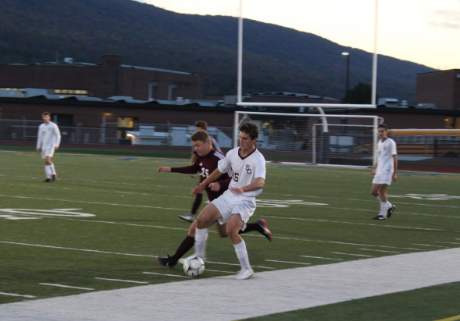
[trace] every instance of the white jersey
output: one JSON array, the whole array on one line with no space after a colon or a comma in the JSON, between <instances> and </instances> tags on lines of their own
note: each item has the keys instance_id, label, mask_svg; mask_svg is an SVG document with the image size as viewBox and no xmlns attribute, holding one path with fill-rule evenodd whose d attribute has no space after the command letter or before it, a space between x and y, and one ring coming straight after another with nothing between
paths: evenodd
<instances>
[{"instance_id":1,"label":"white jersey","mask_svg":"<svg viewBox=\"0 0 460 321\"><path fill-rule=\"evenodd\" d=\"M55 123L51 122L41 124L38 129L37 142L37 149L41 149L43 150L52 148L59 147L61 138L60 132L58 127Z\"/></svg>"},{"instance_id":2,"label":"white jersey","mask_svg":"<svg viewBox=\"0 0 460 321\"><path fill-rule=\"evenodd\" d=\"M377 161L377 168L376 175L388 174L392 174L394 172L394 168L393 155L397 155L397 150L395 140L388 138L383 141L379 140L378 144Z\"/></svg>"},{"instance_id":3,"label":"white jersey","mask_svg":"<svg viewBox=\"0 0 460 321\"><path fill-rule=\"evenodd\" d=\"M232 173L232 178L228 188L241 188L254 182L256 178L260 177L265 179L266 173L265 157L256 149L250 154L244 158L240 158L239 152L240 148L238 147L229 151L224 159L220 160L218 164L218 168L221 173ZM262 192L262 188L257 190L243 193L242 196L254 197L258 195Z\"/></svg>"}]
</instances>

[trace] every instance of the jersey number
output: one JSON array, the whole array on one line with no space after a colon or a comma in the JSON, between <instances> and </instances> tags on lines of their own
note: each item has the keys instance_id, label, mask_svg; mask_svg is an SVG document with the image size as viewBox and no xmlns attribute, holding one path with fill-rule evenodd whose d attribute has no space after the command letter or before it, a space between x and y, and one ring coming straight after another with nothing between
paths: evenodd
<instances>
[{"instance_id":1,"label":"jersey number","mask_svg":"<svg viewBox=\"0 0 460 321\"><path fill-rule=\"evenodd\" d=\"M237 182L238 182L239 174L240 173L234 173L233 178L234 181Z\"/></svg>"},{"instance_id":2,"label":"jersey number","mask_svg":"<svg viewBox=\"0 0 460 321\"><path fill-rule=\"evenodd\" d=\"M206 178L209 176L209 170L204 168L201 168L201 171L200 176Z\"/></svg>"}]
</instances>

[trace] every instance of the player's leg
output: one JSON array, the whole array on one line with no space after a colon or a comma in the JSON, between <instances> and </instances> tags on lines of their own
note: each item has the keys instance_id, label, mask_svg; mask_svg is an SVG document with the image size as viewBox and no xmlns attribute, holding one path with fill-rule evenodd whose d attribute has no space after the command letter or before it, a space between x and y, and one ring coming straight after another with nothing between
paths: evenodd
<instances>
[{"instance_id":1,"label":"player's leg","mask_svg":"<svg viewBox=\"0 0 460 321\"><path fill-rule=\"evenodd\" d=\"M268 225L264 219L259 219L254 223L247 223L247 225L244 231L240 229L237 233L242 234L253 231L256 231L260 233L266 237L269 241L272 241L272 234L270 230L268 229ZM217 223L216 226L217 231L222 238L228 237L228 235L226 229L226 223L222 224L222 225Z\"/></svg>"},{"instance_id":2,"label":"player's leg","mask_svg":"<svg viewBox=\"0 0 460 321\"><path fill-rule=\"evenodd\" d=\"M268 229L268 225L266 221L263 219L259 219L254 223L247 223L245 229L239 231L239 234L242 234L253 231L256 231L260 233L264 236L270 241L272 241L272 234L270 230Z\"/></svg>"},{"instance_id":3,"label":"player's leg","mask_svg":"<svg viewBox=\"0 0 460 321\"><path fill-rule=\"evenodd\" d=\"M195 220L190 227L187 235L181 243L173 256L162 257L158 256L157 260L160 265L167 266L170 268L172 268L177 264L178 260L186 254L189 250L193 248L195 241L195 234L197 222Z\"/></svg>"},{"instance_id":4,"label":"player's leg","mask_svg":"<svg viewBox=\"0 0 460 321\"><path fill-rule=\"evenodd\" d=\"M387 218L391 217L392 214L396 207L396 206L389 202L387 193L387 189L389 185L390 184L382 184L380 189L381 199L381 209L382 215L383 215ZM390 179L390 177L387 178Z\"/></svg>"},{"instance_id":5,"label":"player's leg","mask_svg":"<svg viewBox=\"0 0 460 321\"><path fill-rule=\"evenodd\" d=\"M189 222L193 222L195 220L195 216L202 202L203 194L201 193L197 193L195 196L194 203L193 201L191 212L187 214L183 215L179 215L179 219L180 217L181 219Z\"/></svg>"},{"instance_id":6,"label":"player's leg","mask_svg":"<svg viewBox=\"0 0 460 321\"><path fill-rule=\"evenodd\" d=\"M202 210L197 218L196 222L195 245L195 255L203 259L205 258L205 252L206 244L208 233L208 226L209 226L222 217L219 210L214 203L210 203ZM219 200L222 196L215 200L215 201ZM223 204L226 201L221 200Z\"/></svg>"},{"instance_id":7,"label":"player's leg","mask_svg":"<svg viewBox=\"0 0 460 321\"><path fill-rule=\"evenodd\" d=\"M244 222L240 214L233 214L229 221L227 223L227 233L231 241L234 246L236 254L241 266L242 270L237 274L237 279L247 279L253 276L254 273L250 265L249 260L247 249L244 241L239 234L239 230L244 226Z\"/></svg>"},{"instance_id":8,"label":"player's leg","mask_svg":"<svg viewBox=\"0 0 460 321\"><path fill-rule=\"evenodd\" d=\"M51 182L52 180L52 169L51 164L52 166L51 157L46 154L49 154L45 151L43 152L46 152L42 155L42 159L43 157L45 161L45 170L46 180L45 178L44 182Z\"/></svg>"}]
</instances>

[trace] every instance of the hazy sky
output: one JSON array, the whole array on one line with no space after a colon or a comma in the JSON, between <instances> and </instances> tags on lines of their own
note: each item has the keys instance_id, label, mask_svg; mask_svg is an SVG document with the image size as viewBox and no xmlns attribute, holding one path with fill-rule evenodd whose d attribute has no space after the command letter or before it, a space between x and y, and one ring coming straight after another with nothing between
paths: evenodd
<instances>
[{"instance_id":1,"label":"hazy sky","mask_svg":"<svg viewBox=\"0 0 460 321\"><path fill-rule=\"evenodd\" d=\"M378 19L378 53L422 64L431 67L439 69L451 69L460 68L460 0L379 0ZM243 17L288 27L318 35L345 46L357 48L372 52L374 44L374 32L375 0L243 0ZM169 10L181 13L238 16L240 0L137 0Z\"/></svg>"}]
</instances>

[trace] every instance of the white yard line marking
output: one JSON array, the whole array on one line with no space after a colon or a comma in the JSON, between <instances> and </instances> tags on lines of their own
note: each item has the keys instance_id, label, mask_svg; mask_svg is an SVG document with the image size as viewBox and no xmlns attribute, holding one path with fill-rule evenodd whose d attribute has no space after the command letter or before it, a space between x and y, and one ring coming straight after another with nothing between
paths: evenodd
<instances>
[{"instance_id":1,"label":"white yard line marking","mask_svg":"<svg viewBox=\"0 0 460 321\"><path fill-rule=\"evenodd\" d=\"M233 274L237 273L238 272L233 272L225 271L217 270L205 269L205 271L218 272L222 273Z\"/></svg>"},{"instance_id":2,"label":"white yard line marking","mask_svg":"<svg viewBox=\"0 0 460 321\"><path fill-rule=\"evenodd\" d=\"M239 266L241 265L239 264L222 262L208 261L206 259L205 263L217 264L222 265ZM264 269L268 269L273 270L276 268L263 266L252 265L252 267L253 267Z\"/></svg>"},{"instance_id":3,"label":"white yard line marking","mask_svg":"<svg viewBox=\"0 0 460 321\"><path fill-rule=\"evenodd\" d=\"M38 283L41 285L46 286L50 286L66 288L76 289L92 291L96 289L93 288L79 287L64 285L60 284L42 283Z\"/></svg>"},{"instance_id":4,"label":"white yard line marking","mask_svg":"<svg viewBox=\"0 0 460 321\"><path fill-rule=\"evenodd\" d=\"M346 255L355 256L362 257L366 257L371 258L372 256L360 254L347 253L341 252L331 252L335 254Z\"/></svg>"},{"instance_id":5,"label":"white yard line marking","mask_svg":"<svg viewBox=\"0 0 460 321\"><path fill-rule=\"evenodd\" d=\"M369 251L374 251L378 252L391 253L398 254L401 252L392 251L380 250L372 249L360 248L360 250Z\"/></svg>"},{"instance_id":6,"label":"white yard line marking","mask_svg":"<svg viewBox=\"0 0 460 321\"><path fill-rule=\"evenodd\" d=\"M417 244L413 243L413 245L422 246L431 247L444 248L446 249L450 247L448 247L435 245L427 244Z\"/></svg>"},{"instance_id":7,"label":"white yard line marking","mask_svg":"<svg viewBox=\"0 0 460 321\"><path fill-rule=\"evenodd\" d=\"M35 298L37 296L29 295L23 295L11 293L0 292L0 295L10 296L19 297L31 298Z\"/></svg>"},{"instance_id":8,"label":"white yard line marking","mask_svg":"<svg viewBox=\"0 0 460 321\"><path fill-rule=\"evenodd\" d=\"M334 244L338 244L354 246L361 246L376 247L387 248L408 250L412 250L423 251L423 249L413 248L408 248L398 247L392 246L378 245L363 244L346 242L330 241L319 240L303 239L297 238L283 237L277 236L276 239L293 240L305 242L327 243Z\"/></svg>"},{"instance_id":9,"label":"white yard line marking","mask_svg":"<svg viewBox=\"0 0 460 321\"><path fill-rule=\"evenodd\" d=\"M446 242L436 241L434 242L448 244L460 245L460 243L452 242Z\"/></svg>"},{"instance_id":10,"label":"white yard line marking","mask_svg":"<svg viewBox=\"0 0 460 321\"><path fill-rule=\"evenodd\" d=\"M446 229L436 229L428 228L416 227L404 226L392 225L384 224L366 223L348 222L344 221L340 221L321 219L311 219L301 218L289 217L269 216L264 216L266 217L282 219L294 220L305 221L316 222L333 223L344 224L353 225L374 226L386 228L410 229L416 230L433 231L446 231Z\"/></svg>"},{"instance_id":11,"label":"white yard line marking","mask_svg":"<svg viewBox=\"0 0 460 321\"><path fill-rule=\"evenodd\" d=\"M333 260L342 261L343 259L332 258L320 257L316 256L300 255L302 257L313 258L320 259Z\"/></svg>"},{"instance_id":12,"label":"white yard line marking","mask_svg":"<svg viewBox=\"0 0 460 321\"><path fill-rule=\"evenodd\" d=\"M150 255L124 253L116 252L104 251L87 249L71 248L55 246L45 245L35 244L31 244L15 242L4 241L0 241L0 243L28 246L37 247L48 248L66 250L89 252L105 254L123 255L127 256L142 257L150 257L155 258L158 256Z\"/></svg>"},{"instance_id":13,"label":"white yard line marking","mask_svg":"<svg viewBox=\"0 0 460 321\"><path fill-rule=\"evenodd\" d=\"M108 281L123 282L129 283L144 284L149 284L149 282L137 281L127 280L115 279L107 278L95 277L95 279L100 280Z\"/></svg>"},{"instance_id":14,"label":"white yard line marking","mask_svg":"<svg viewBox=\"0 0 460 321\"><path fill-rule=\"evenodd\" d=\"M307 265L311 265L311 263L295 262L289 261L285 261L275 260L267 259L264 261L274 262L285 263L294 264Z\"/></svg>"},{"instance_id":15,"label":"white yard line marking","mask_svg":"<svg viewBox=\"0 0 460 321\"><path fill-rule=\"evenodd\" d=\"M16 195L0 195L0 197L10 198L29 199L58 202L68 202L75 203L94 204L99 205L118 206L127 207L134 208L132 207L143 208L160 209L165 210L184 211L184 209L174 208L160 207L156 206L138 205L128 204L108 203L102 202L86 201L72 200L62 199L44 198L32 197Z\"/></svg>"},{"instance_id":16,"label":"white yard line marking","mask_svg":"<svg viewBox=\"0 0 460 321\"><path fill-rule=\"evenodd\" d=\"M145 274L155 275L166 276L174 277L183 278L189 278L191 277L177 275L171 274L158 273L152 272L142 272Z\"/></svg>"}]
</instances>

